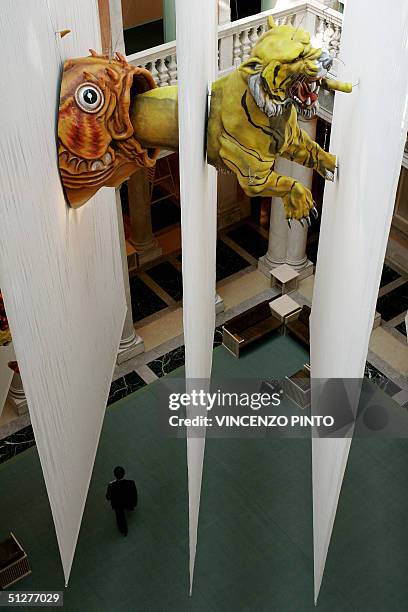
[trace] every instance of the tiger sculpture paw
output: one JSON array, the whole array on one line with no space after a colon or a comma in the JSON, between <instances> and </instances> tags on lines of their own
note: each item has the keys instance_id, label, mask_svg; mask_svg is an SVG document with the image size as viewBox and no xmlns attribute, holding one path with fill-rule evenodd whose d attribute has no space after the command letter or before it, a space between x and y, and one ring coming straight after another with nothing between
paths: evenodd
<instances>
[{"instance_id":1,"label":"tiger sculpture paw","mask_svg":"<svg viewBox=\"0 0 408 612\"><path fill-rule=\"evenodd\" d=\"M286 218L292 220L292 219L299 220L305 219L310 221L310 217L311 211L314 207L314 203L312 194L309 189L302 185L299 181L295 181L292 188L288 194L282 197Z\"/></svg>"}]
</instances>

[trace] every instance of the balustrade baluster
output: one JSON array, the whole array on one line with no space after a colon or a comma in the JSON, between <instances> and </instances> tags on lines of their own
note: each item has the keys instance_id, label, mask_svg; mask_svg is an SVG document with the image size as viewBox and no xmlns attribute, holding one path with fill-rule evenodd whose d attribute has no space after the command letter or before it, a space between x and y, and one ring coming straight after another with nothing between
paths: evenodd
<instances>
[{"instance_id":1,"label":"balustrade baluster","mask_svg":"<svg viewBox=\"0 0 408 612\"><path fill-rule=\"evenodd\" d=\"M173 54L169 56L168 68L169 80L169 85L173 85L177 83L177 59L176 54Z\"/></svg>"},{"instance_id":2,"label":"balustrade baluster","mask_svg":"<svg viewBox=\"0 0 408 612\"><path fill-rule=\"evenodd\" d=\"M241 38L242 60L243 61L244 61L250 57L251 46L250 43L249 35L249 31L250 30L246 29L242 32Z\"/></svg>"},{"instance_id":3,"label":"balustrade baluster","mask_svg":"<svg viewBox=\"0 0 408 612\"><path fill-rule=\"evenodd\" d=\"M165 58L160 58L157 63L158 77L158 83L159 87L163 87L168 85L169 83L168 82L169 78L167 66L165 60Z\"/></svg>"},{"instance_id":4,"label":"balustrade baluster","mask_svg":"<svg viewBox=\"0 0 408 612\"><path fill-rule=\"evenodd\" d=\"M324 39L325 25L323 17L318 16L317 19L317 25L315 37L319 43L318 47L319 46L324 46Z\"/></svg>"},{"instance_id":5,"label":"balustrade baluster","mask_svg":"<svg viewBox=\"0 0 408 612\"><path fill-rule=\"evenodd\" d=\"M157 85L158 85L159 79L158 71L156 69L156 64L157 60L155 60L146 64L146 68L150 71L154 80L156 84Z\"/></svg>"},{"instance_id":6,"label":"balustrade baluster","mask_svg":"<svg viewBox=\"0 0 408 612\"><path fill-rule=\"evenodd\" d=\"M310 3L307 7L290 12L285 9L285 14L280 13L274 17L277 25L289 25L310 30L314 37L316 46L327 49L336 59L339 55L342 30L341 15L331 14L324 12ZM221 74L225 74L238 66L249 58L260 37L269 29L266 17L260 24L258 17L244 21L239 32L233 23L230 28L222 27L221 36L218 40L218 68ZM177 57L174 43L157 49L157 56L154 49L146 50L145 59L140 53L134 62L149 69L157 85L161 87L177 84Z\"/></svg>"},{"instance_id":7,"label":"balustrade baluster","mask_svg":"<svg viewBox=\"0 0 408 612\"><path fill-rule=\"evenodd\" d=\"M331 54L332 51L332 42L334 34L334 29L333 25L330 21L326 20L325 25L324 40L325 44L325 48L327 48Z\"/></svg>"},{"instance_id":8,"label":"balustrade baluster","mask_svg":"<svg viewBox=\"0 0 408 612\"><path fill-rule=\"evenodd\" d=\"M253 46L254 47L257 42L259 37L258 35L258 31L257 27L255 27L250 29L249 34L250 47L252 51Z\"/></svg>"},{"instance_id":9,"label":"balustrade baluster","mask_svg":"<svg viewBox=\"0 0 408 612\"><path fill-rule=\"evenodd\" d=\"M339 53L341 36L341 29L339 25L335 26L334 33L331 44L332 48L332 53L334 57L338 57Z\"/></svg>"}]
</instances>

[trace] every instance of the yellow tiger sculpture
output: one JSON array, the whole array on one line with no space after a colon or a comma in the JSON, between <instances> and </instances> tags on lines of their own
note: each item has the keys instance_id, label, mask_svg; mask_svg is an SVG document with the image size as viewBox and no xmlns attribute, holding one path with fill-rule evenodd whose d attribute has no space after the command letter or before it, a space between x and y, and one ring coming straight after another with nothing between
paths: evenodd
<instances>
[{"instance_id":1,"label":"yellow tiger sculpture","mask_svg":"<svg viewBox=\"0 0 408 612\"><path fill-rule=\"evenodd\" d=\"M287 219L305 219L310 224L309 212L317 215L311 192L304 185L290 177L280 175L274 171L274 163L278 155L315 170L327 180L334 180L336 157L325 151L298 125L297 115L307 120L315 117L318 106L318 95L320 87L350 93L352 85L329 80L325 78L332 65L332 58L328 53L311 45L309 33L288 25L276 26L273 19L269 18L270 29L259 40L253 49L251 57L232 73L214 83L212 90L210 114L208 128L208 162L221 170L234 172L244 192L249 196L274 196L282 198Z\"/></svg>"}]
</instances>

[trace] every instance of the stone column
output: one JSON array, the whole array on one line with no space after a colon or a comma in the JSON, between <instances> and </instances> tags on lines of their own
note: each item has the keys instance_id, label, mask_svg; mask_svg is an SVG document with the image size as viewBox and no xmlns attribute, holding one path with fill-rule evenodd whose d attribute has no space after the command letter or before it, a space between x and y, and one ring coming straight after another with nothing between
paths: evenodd
<instances>
[{"instance_id":1,"label":"stone column","mask_svg":"<svg viewBox=\"0 0 408 612\"><path fill-rule=\"evenodd\" d=\"M163 0L163 15L164 37L164 41L168 42L176 40L176 21L175 0Z\"/></svg>"},{"instance_id":2,"label":"stone column","mask_svg":"<svg viewBox=\"0 0 408 612\"><path fill-rule=\"evenodd\" d=\"M308 229L297 222L292 222L291 227L288 231L288 241L286 259L286 263L299 271L303 271L307 268L311 267L307 274L302 274L302 277L306 277L313 273L313 266L307 258L306 251Z\"/></svg>"},{"instance_id":3,"label":"stone column","mask_svg":"<svg viewBox=\"0 0 408 612\"><path fill-rule=\"evenodd\" d=\"M230 0L218 0L218 23L219 25L230 22L231 20L231 15Z\"/></svg>"},{"instance_id":4,"label":"stone column","mask_svg":"<svg viewBox=\"0 0 408 612\"><path fill-rule=\"evenodd\" d=\"M268 250L267 254L258 260L258 269L268 276L271 269L285 263L295 268L299 273L301 278L305 278L313 273L313 264L307 259L306 250L308 229L305 224L304 228L298 221L292 221L290 230L284 214L283 204L281 198L272 198ZM312 188L313 170L307 168L283 158L278 158L275 164L276 171L280 174L292 177L300 182L310 189ZM299 120L299 126L303 129L315 140L317 119L306 122Z\"/></svg>"},{"instance_id":5,"label":"stone column","mask_svg":"<svg viewBox=\"0 0 408 612\"><path fill-rule=\"evenodd\" d=\"M219 66L220 76L226 70L230 70L232 64L233 52L233 35L224 37L219 40ZM231 17L230 0L218 0L218 21L219 25L231 22Z\"/></svg>"},{"instance_id":6,"label":"stone column","mask_svg":"<svg viewBox=\"0 0 408 612\"><path fill-rule=\"evenodd\" d=\"M272 198L271 203L270 222L269 235L268 252L258 260L258 269L263 272L268 277L271 269L286 263L286 258L288 238L288 227L286 219L282 200L279 198Z\"/></svg>"},{"instance_id":7,"label":"stone column","mask_svg":"<svg viewBox=\"0 0 408 612\"><path fill-rule=\"evenodd\" d=\"M288 232L288 241L286 259L286 263L295 268L299 273L301 278L305 278L313 273L313 264L307 259L306 250L308 230L307 226L303 227L298 221L291 223L291 228ZM313 179L313 170L290 161L291 168L288 174L311 190ZM316 132L317 118L310 121L305 121L299 120L299 124L300 128L307 132L314 141L316 137Z\"/></svg>"},{"instance_id":8,"label":"stone column","mask_svg":"<svg viewBox=\"0 0 408 612\"><path fill-rule=\"evenodd\" d=\"M126 316L121 340L117 357L117 363L120 364L144 352L144 343L141 337L136 334L133 324L131 301L127 256L121 204L120 193L118 189L116 191L116 200L118 223L119 236L121 252L123 276L127 308L127 312Z\"/></svg>"},{"instance_id":9,"label":"stone column","mask_svg":"<svg viewBox=\"0 0 408 612\"><path fill-rule=\"evenodd\" d=\"M162 250L152 231L150 186L149 186L147 169L143 168L133 174L128 181L128 193L129 209L131 224L131 232L130 241L136 252L137 267L161 256Z\"/></svg>"},{"instance_id":10,"label":"stone column","mask_svg":"<svg viewBox=\"0 0 408 612\"><path fill-rule=\"evenodd\" d=\"M10 386L8 396L7 398L9 403L13 406L19 416L26 414L28 411L28 406L27 401L24 390L22 380L20 373L14 373Z\"/></svg>"},{"instance_id":11,"label":"stone column","mask_svg":"<svg viewBox=\"0 0 408 612\"><path fill-rule=\"evenodd\" d=\"M125 49L124 38L122 11L121 0L109 0L110 25L111 29L111 34L112 52L118 51L125 55L126 55Z\"/></svg>"}]
</instances>

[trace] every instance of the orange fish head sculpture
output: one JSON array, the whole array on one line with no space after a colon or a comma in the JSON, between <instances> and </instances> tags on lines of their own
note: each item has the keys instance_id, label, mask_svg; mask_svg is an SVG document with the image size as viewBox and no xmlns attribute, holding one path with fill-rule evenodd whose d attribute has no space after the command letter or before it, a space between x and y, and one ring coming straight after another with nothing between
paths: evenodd
<instances>
[{"instance_id":1,"label":"orange fish head sculpture","mask_svg":"<svg viewBox=\"0 0 408 612\"><path fill-rule=\"evenodd\" d=\"M66 197L71 207L77 208L83 205L103 186L117 187L139 168L154 166L160 149L146 149L136 139L129 114L131 107L135 102L136 96L156 87L153 77L146 69L130 65L118 52L112 60L91 50L91 57L72 59L65 62L62 76L58 122L58 156L60 173Z\"/></svg>"}]
</instances>

